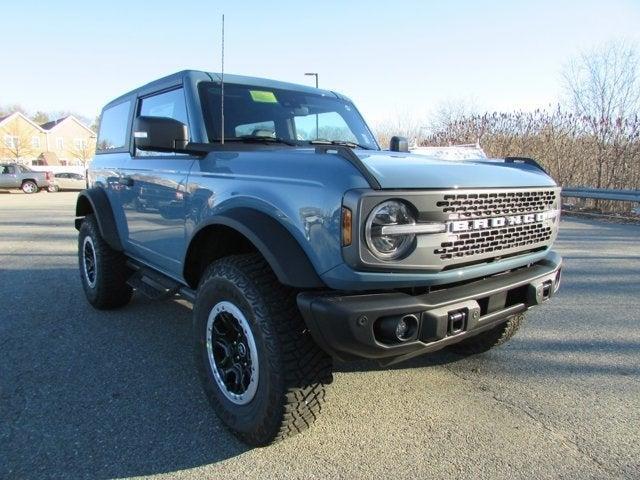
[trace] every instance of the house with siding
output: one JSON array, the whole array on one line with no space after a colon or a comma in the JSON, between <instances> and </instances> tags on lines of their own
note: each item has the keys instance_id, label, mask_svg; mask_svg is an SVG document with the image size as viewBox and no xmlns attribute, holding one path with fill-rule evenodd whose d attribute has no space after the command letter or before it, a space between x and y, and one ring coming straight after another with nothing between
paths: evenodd
<instances>
[{"instance_id":1,"label":"house with siding","mask_svg":"<svg viewBox=\"0 0 640 480\"><path fill-rule=\"evenodd\" d=\"M5 161L17 161L21 163L31 163L31 160L36 158L42 152L47 150L47 135L45 130L20 112L15 112L12 114L4 117L0 117L0 160Z\"/></svg>"},{"instance_id":2,"label":"house with siding","mask_svg":"<svg viewBox=\"0 0 640 480\"><path fill-rule=\"evenodd\" d=\"M73 116L68 116L40 125L34 122L20 112L15 112L10 115L0 118L0 161L16 161L23 164L42 165L84 165L94 155L97 134Z\"/></svg>"}]
</instances>

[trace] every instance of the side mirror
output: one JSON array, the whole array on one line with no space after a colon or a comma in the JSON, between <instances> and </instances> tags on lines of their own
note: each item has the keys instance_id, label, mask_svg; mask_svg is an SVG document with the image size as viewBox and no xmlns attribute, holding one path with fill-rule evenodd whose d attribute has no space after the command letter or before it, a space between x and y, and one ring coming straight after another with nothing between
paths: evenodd
<instances>
[{"instance_id":1,"label":"side mirror","mask_svg":"<svg viewBox=\"0 0 640 480\"><path fill-rule=\"evenodd\" d=\"M398 136L393 136L390 141L390 150L396 152L409 152L408 142L406 138Z\"/></svg>"},{"instance_id":2,"label":"side mirror","mask_svg":"<svg viewBox=\"0 0 640 480\"><path fill-rule=\"evenodd\" d=\"M169 152L184 151L186 146L189 141L188 129L186 125L179 121L168 117L161 117L139 116L134 120L133 131L136 148L145 151Z\"/></svg>"}]
</instances>

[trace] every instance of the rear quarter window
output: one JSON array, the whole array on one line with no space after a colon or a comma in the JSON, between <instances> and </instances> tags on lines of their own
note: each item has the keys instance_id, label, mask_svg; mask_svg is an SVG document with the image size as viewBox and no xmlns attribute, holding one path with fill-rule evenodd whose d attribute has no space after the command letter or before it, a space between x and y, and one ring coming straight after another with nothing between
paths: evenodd
<instances>
[{"instance_id":1,"label":"rear quarter window","mask_svg":"<svg viewBox=\"0 0 640 480\"><path fill-rule=\"evenodd\" d=\"M117 151L121 151L127 148L127 144L131 106L131 101L127 101L104 109L100 121L97 145L97 153L111 153Z\"/></svg>"}]
</instances>

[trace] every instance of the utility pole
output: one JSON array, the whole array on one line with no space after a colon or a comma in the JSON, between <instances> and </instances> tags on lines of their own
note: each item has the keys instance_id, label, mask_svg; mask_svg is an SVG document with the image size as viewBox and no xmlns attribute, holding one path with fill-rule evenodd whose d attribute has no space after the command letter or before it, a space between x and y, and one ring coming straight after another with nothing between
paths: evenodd
<instances>
[{"instance_id":1,"label":"utility pole","mask_svg":"<svg viewBox=\"0 0 640 480\"><path fill-rule=\"evenodd\" d=\"M315 88L317 89L319 84L318 81L318 73L312 72L308 72L310 73L305 73L305 76L314 76L315 78ZM319 137L319 118L317 113L316 115L316 139L320 138Z\"/></svg>"}]
</instances>

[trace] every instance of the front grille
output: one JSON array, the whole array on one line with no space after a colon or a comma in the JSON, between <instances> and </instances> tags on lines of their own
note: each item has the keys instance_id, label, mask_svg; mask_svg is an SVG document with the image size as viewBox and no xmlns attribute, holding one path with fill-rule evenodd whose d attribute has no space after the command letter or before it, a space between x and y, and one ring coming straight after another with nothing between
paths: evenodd
<instances>
[{"instance_id":1,"label":"front grille","mask_svg":"<svg viewBox=\"0 0 640 480\"><path fill-rule=\"evenodd\" d=\"M523 191L503 191L468 193L445 194L443 200L436 202L437 206L442 208L442 212L450 214L450 218L476 218L489 217L493 215L503 215L539 212L552 209L556 201L556 192L552 190L540 190L534 191L527 190Z\"/></svg>"},{"instance_id":2,"label":"front grille","mask_svg":"<svg viewBox=\"0 0 640 480\"><path fill-rule=\"evenodd\" d=\"M472 261L478 258L485 258L533 250L550 244L554 236L555 220L544 220L536 222L501 226L450 234L432 253L447 263ZM485 191L445 192L435 204L451 220L472 220L525 215L558 210L558 191L549 189L524 189L520 190L504 189Z\"/></svg>"},{"instance_id":3,"label":"front grille","mask_svg":"<svg viewBox=\"0 0 640 480\"><path fill-rule=\"evenodd\" d=\"M548 242L552 238L553 229L539 221L539 223L466 233L456 235L459 240L442 242L439 249L434 250L435 254L439 255L442 260L467 257L506 250L514 248L532 249L541 244Z\"/></svg>"}]
</instances>

